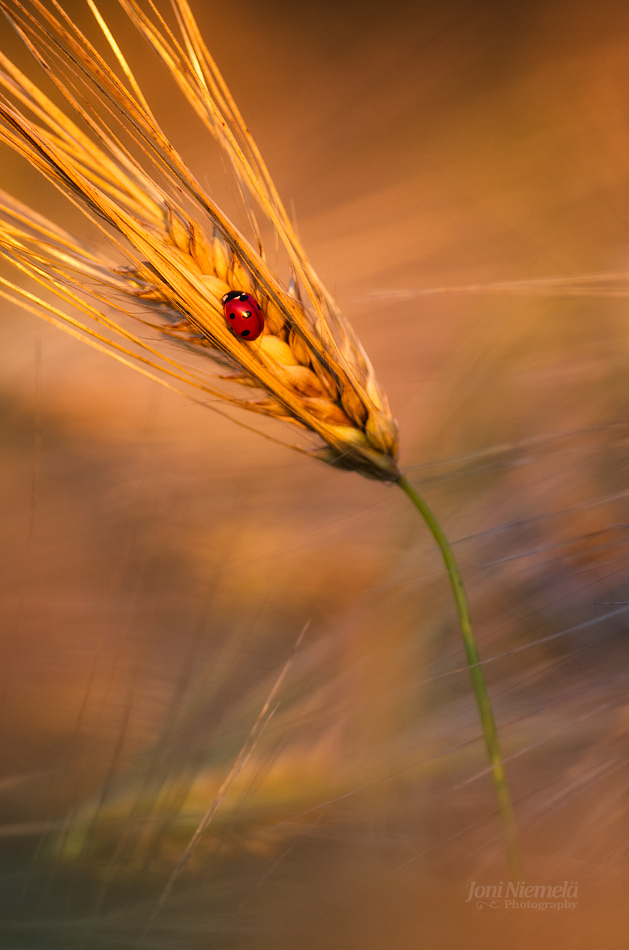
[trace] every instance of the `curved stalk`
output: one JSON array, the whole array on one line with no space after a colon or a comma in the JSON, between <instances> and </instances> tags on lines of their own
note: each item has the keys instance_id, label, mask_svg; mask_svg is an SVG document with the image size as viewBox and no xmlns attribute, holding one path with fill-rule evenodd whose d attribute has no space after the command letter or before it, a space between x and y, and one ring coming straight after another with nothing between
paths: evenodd
<instances>
[{"instance_id":1,"label":"curved stalk","mask_svg":"<svg viewBox=\"0 0 629 950\"><path fill-rule=\"evenodd\" d=\"M486 744L505 841L509 873L513 881L522 880L521 864L516 834L515 818L504 768L496 726L471 621L468 603L461 575L452 549L446 536L428 505L403 474L397 482L423 517L441 552L450 581L457 610L464 647Z\"/></svg>"}]
</instances>

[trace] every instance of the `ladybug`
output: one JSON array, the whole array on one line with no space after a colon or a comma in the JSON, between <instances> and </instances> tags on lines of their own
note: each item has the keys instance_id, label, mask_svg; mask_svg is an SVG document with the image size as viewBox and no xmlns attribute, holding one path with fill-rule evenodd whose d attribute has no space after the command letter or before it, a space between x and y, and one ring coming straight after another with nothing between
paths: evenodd
<instances>
[{"instance_id":1,"label":"ladybug","mask_svg":"<svg viewBox=\"0 0 629 950\"><path fill-rule=\"evenodd\" d=\"M264 326L264 314L254 297L250 294L238 291L232 291L222 296L225 317L232 333L248 341L254 340L262 333Z\"/></svg>"}]
</instances>

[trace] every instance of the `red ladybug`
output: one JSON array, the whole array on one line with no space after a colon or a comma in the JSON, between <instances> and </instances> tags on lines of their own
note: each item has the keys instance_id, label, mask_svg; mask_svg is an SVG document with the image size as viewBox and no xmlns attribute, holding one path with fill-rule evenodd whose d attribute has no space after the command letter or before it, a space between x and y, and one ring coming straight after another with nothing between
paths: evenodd
<instances>
[{"instance_id":1,"label":"red ladybug","mask_svg":"<svg viewBox=\"0 0 629 950\"><path fill-rule=\"evenodd\" d=\"M238 291L231 291L223 296L222 301L224 308L224 312L229 328L233 334L249 341L254 340L261 334L264 327L264 314L253 296L247 293Z\"/></svg>"}]
</instances>

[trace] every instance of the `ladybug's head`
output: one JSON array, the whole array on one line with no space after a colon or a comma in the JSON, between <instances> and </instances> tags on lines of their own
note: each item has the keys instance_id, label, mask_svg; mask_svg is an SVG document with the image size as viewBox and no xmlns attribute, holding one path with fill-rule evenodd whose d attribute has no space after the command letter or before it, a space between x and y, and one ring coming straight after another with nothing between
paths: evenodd
<instances>
[{"instance_id":1,"label":"ladybug's head","mask_svg":"<svg viewBox=\"0 0 629 950\"><path fill-rule=\"evenodd\" d=\"M225 305L229 302L236 299L240 299L244 301L251 299L248 294L244 292L240 291L230 291L222 297L222 304Z\"/></svg>"}]
</instances>

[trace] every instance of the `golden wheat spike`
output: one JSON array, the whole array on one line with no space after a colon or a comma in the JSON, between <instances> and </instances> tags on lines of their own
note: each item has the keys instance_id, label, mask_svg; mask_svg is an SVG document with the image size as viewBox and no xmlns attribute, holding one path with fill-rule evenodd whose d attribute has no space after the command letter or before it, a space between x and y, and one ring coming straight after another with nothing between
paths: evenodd
<instances>
[{"instance_id":1,"label":"golden wheat spike","mask_svg":"<svg viewBox=\"0 0 629 950\"><path fill-rule=\"evenodd\" d=\"M6 57L0 54L0 138L21 155L76 204L109 241L115 261L83 246L56 225L6 197L0 197L0 254L22 273L100 326L99 330L0 276L0 295L172 389L171 378L228 404L284 420L317 439L310 455L374 479L397 482L424 519L440 549L450 579L491 766L513 880L521 876L512 807L495 726L460 573L447 538L428 506L397 468L397 428L363 348L307 260L260 155L199 32L186 0L172 0L181 36L178 41L150 0L150 15L134 0L119 0L134 25L154 49L198 115L229 157L244 198L253 197L286 251L293 279L287 289L266 263L255 226L256 247L240 232L198 183L157 122L125 56L93 0L87 2L116 61L115 72L55 0L0 0L0 7L67 104L64 112ZM173 338L228 369L228 380L261 391L257 399L236 396L133 334L101 310L108 307L147 324L147 312L160 329L162 345ZM264 313L264 333L246 342L229 332L222 305L226 292L251 293Z\"/></svg>"},{"instance_id":2,"label":"golden wheat spike","mask_svg":"<svg viewBox=\"0 0 629 950\"><path fill-rule=\"evenodd\" d=\"M230 157L237 178L268 219L285 248L295 281L288 291L264 261L258 233L256 249L203 190L161 130L125 56L93 0L87 2L118 65L117 73L56 2L0 0L2 10L67 102L64 111L0 52L0 139L15 149L78 205L108 239L113 253L107 257L85 247L57 226L10 198L0 196L0 253L23 272L109 330L108 345L129 360L138 360L237 406L292 423L321 440L311 453L331 463L382 480L396 480L397 429L364 351L309 264L262 159L204 43L186 0L173 3L182 38L176 39L154 7L150 16L133 0L120 0L130 19L160 57L198 115ZM148 310L164 341L173 339L211 357L229 373L222 377L261 391L257 399L235 396L192 374L178 360L143 342L99 310L107 303L143 321ZM263 335L250 342L232 335L225 319L221 298L232 290L252 294L265 314ZM93 336L85 325L67 316L67 326ZM31 310L41 306L24 292L21 297ZM305 289L307 305L300 300L299 284ZM128 307L120 306L120 291L127 297ZM96 308L85 299L90 293L98 301ZM182 204L182 188L191 207ZM98 346L106 345L98 330ZM22 293L13 284L11 296ZM59 309L54 320L64 323Z\"/></svg>"}]
</instances>

